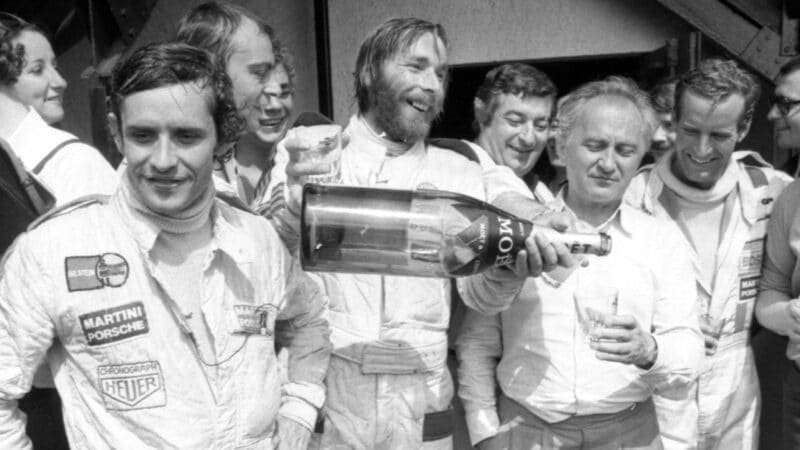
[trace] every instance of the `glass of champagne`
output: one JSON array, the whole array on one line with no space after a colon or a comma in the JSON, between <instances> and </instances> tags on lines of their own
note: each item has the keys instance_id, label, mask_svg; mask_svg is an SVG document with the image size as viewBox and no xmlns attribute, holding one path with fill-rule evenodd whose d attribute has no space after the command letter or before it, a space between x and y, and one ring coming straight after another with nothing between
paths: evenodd
<instances>
[{"instance_id":1,"label":"glass of champagne","mask_svg":"<svg viewBox=\"0 0 800 450\"><path fill-rule=\"evenodd\" d=\"M573 294L578 319L586 342L597 340L593 336L594 332L608 325L610 317L617 314L618 296L618 288L602 283L604 280L599 279L595 282L579 282Z\"/></svg>"}]
</instances>

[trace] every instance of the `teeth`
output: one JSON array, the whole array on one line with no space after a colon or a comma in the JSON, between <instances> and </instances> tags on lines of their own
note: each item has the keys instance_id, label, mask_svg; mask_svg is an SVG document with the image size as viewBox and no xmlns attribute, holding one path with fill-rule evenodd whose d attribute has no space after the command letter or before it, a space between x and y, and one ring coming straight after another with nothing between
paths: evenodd
<instances>
[{"instance_id":1,"label":"teeth","mask_svg":"<svg viewBox=\"0 0 800 450\"><path fill-rule=\"evenodd\" d=\"M410 101L411 105L415 108L424 112L428 110L429 108L430 107L426 104L415 101Z\"/></svg>"}]
</instances>

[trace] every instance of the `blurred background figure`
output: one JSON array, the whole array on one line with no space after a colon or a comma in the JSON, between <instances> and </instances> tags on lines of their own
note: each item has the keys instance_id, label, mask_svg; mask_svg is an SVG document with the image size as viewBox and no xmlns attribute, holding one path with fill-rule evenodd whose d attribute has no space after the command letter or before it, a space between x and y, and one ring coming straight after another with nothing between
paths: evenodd
<instances>
[{"instance_id":1,"label":"blurred background figure","mask_svg":"<svg viewBox=\"0 0 800 450\"><path fill-rule=\"evenodd\" d=\"M654 134L650 149L644 163L656 162L674 148L675 142L675 135L673 119L673 114L675 98L675 89L678 79L677 77L670 77L661 81L654 86L649 93L653 107L659 121L659 125Z\"/></svg>"},{"instance_id":2,"label":"blurred background figure","mask_svg":"<svg viewBox=\"0 0 800 450\"><path fill-rule=\"evenodd\" d=\"M798 162L798 153L800 153L800 58L795 58L781 67L776 82L775 90L771 100L772 105L767 118L774 123L776 134L776 145L779 150L787 152L791 155L789 159L782 169L796 178L800 169Z\"/></svg>"}]
</instances>

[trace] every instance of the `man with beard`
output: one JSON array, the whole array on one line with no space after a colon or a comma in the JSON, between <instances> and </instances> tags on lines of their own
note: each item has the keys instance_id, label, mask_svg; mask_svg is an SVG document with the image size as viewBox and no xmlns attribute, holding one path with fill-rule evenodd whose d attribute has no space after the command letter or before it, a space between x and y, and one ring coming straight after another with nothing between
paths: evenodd
<instances>
[{"instance_id":1,"label":"man with beard","mask_svg":"<svg viewBox=\"0 0 800 450\"><path fill-rule=\"evenodd\" d=\"M242 124L230 95L230 80L207 52L180 42L143 46L116 66L112 79L110 126L117 130L116 141L128 162L115 195L97 198L54 212L18 240L0 269L0 440L0 448L30 448L16 401L30 388L35 368L46 358L62 398L70 443L73 448L274 448L276 435L281 449L304 448L325 395L322 383L330 353L326 299L291 257L268 221L215 199L212 179L213 155L238 136ZM273 342L285 329L291 329L289 382L281 388Z\"/></svg>"},{"instance_id":2,"label":"man with beard","mask_svg":"<svg viewBox=\"0 0 800 450\"><path fill-rule=\"evenodd\" d=\"M783 404L783 437L785 449L800 448L800 307L800 282L800 266L798 256L800 252L797 241L800 227L800 201L800 184L795 180L781 195L775 203L767 230L766 256L764 260L763 277L756 306L756 314L761 324L779 334L789 337L785 355L790 361L785 370L781 397ZM800 149L800 57L787 63L780 69L768 118L775 123L778 148L784 151L795 151ZM796 171L796 157L790 171Z\"/></svg>"},{"instance_id":3,"label":"man with beard","mask_svg":"<svg viewBox=\"0 0 800 450\"><path fill-rule=\"evenodd\" d=\"M177 39L212 52L222 63L232 82L234 96L240 115L245 119L245 131L233 147L215 159L214 181L219 195L229 200L240 201L259 214L270 216L283 205L284 173L283 162L277 161L282 169L273 171L277 159L276 145L285 135L293 107L294 85L294 68L288 50L280 45L272 28L258 16L243 7L222 1L213 1L198 5L185 15L179 23Z\"/></svg>"},{"instance_id":4,"label":"man with beard","mask_svg":"<svg viewBox=\"0 0 800 450\"><path fill-rule=\"evenodd\" d=\"M785 174L773 169L754 152L734 150L748 133L759 92L757 80L731 60L704 60L694 69L681 76L676 86L674 119L676 132L675 149L656 164L642 170L632 182L625 199L679 230L690 252L706 352L698 384L689 391L663 390L654 397L666 448L734 449L757 449L759 438L760 391L750 336L755 299L760 278L767 222L775 200L791 179Z\"/></svg>"},{"instance_id":5,"label":"man with beard","mask_svg":"<svg viewBox=\"0 0 800 450\"><path fill-rule=\"evenodd\" d=\"M331 299L332 340L335 348L326 380L328 390L322 448L450 448L452 420L450 406L454 386L446 366L448 321L450 312L449 280L395 276L319 273L320 282ZM390 19L370 33L360 47L356 63L356 92L359 112L351 118L346 130L351 140L341 153L342 184L401 189L435 189L453 191L484 200L485 189L480 166L454 151L429 144L425 139L433 119L441 111L447 74L446 37L443 27L418 18ZM517 255L515 273L498 268L459 281L459 290L467 305L487 310L507 307L521 287L525 275L567 257L564 248L553 246L537 233L526 240L526 250ZM293 212L299 211L299 176L315 164L299 163L302 146L288 138L286 145L291 161L287 168L290 186L287 207Z\"/></svg>"}]
</instances>

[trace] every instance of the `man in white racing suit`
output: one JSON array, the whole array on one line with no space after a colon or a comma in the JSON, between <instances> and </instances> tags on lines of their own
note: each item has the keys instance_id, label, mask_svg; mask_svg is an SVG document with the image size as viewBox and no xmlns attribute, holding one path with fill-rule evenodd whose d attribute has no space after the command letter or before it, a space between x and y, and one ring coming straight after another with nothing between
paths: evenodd
<instances>
[{"instance_id":1,"label":"man in white racing suit","mask_svg":"<svg viewBox=\"0 0 800 450\"><path fill-rule=\"evenodd\" d=\"M331 300L333 354L326 381L328 392L321 446L325 448L450 448L452 382L446 366L448 321L450 313L449 280L393 276L320 273L318 278ZM446 38L442 27L421 19L391 19L370 33L362 45L356 63L356 93L360 112L352 117L345 131L351 138L341 157L341 183L351 185L405 189L432 189L454 191L484 200L486 191L480 166L454 151L425 142L430 125L442 107L446 77ZM524 279L504 269L494 269L483 275L468 277L458 284L468 306L482 308L507 307ZM518 254L516 273L529 274L528 268L541 270L543 263L554 263L565 254L537 234L527 239L526 251ZM289 137L286 146L292 161L287 168L290 195L286 205L295 212L298 205L296 176L313 165L299 162L302 148Z\"/></svg>"},{"instance_id":2,"label":"man in white racing suit","mask_svg":"<svg viewBox=\"0 0 800 450\"><path fill-rule=\"evenodd\" d=\"M238 136L241 123L229 94L229 80L206 51L181 43L145 45L116 67L112 81L112 125L118 132L118 143L128 162L119 190L111 197L98 197L56 211L20 238L5 259L0 276L0 448L31 448L16 401L30 388L34 369L46 358L63 401L70 446L77 448L304 448L324 398L323 380L330 354L326 299L290 256L273 228L261 217L234 208L215 198L212 177L213 153ZM273 344L286 331L291 330L288 383L281 388Z\"/></svg>"},{"instance_id":3,"label":"man in white racing suit","mask_svg":"<svg viewBox=\"0 0 800 450\"><path fill-rule=\"evenodd\" d=\"M753 449L758 447L760 392L750 339L751 325L761 272L767 221L777 196L791 180L788 176L773 169L754 152L733 151L747 134L759 92L757 82L731 60L707 60L680 78L676 87L675 121L676 139L674 152L663 158L656 165L644 167L631 184L626 196L628 202L680 230L692 257L706 356L697 386L684 393L662 392L654 397L666 448Z\"/></svg>"}]
</instances>

